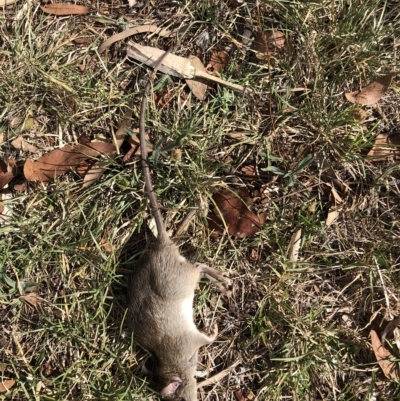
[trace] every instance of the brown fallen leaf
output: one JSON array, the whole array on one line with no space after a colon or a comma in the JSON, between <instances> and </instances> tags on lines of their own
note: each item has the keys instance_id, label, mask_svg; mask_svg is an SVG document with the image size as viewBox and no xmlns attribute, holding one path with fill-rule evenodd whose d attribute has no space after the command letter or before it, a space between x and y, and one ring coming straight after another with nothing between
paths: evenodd
<instances>
[{"instance_id":1,"label":"brown fallen leaf","mask_svg":"<svg viewBox=\"0 0 400 401\"><path fill-rule=\"evenodd\" d=\"M60 16L63 15L78 15L85 14L89 13L89 7L80 5L69 4L59 3L52 3L39 7L41 8L43 12Z\"/></svg>"},{"instance_id":2,"label":"brown fallen leaf","mask_svg":"<svg viewBox=\"0 0 400 401\"><path fill-rule=\"evenodd\" d=\"M262 61L266 61L270 60L271 56L275 57L285 52L285 44L286 40L285 35L283 32L276 30L269 30L264 32L260 31L257 34L253 43L253 47L256 52L256 58Z\"/></svg>"},{"instance_id":3,"label":"brown fallen leaf","mask_svg":"<svg viewBox=\"0 0 400 401\"><path fill-rule=\"evenodd\" d=\"M92 165L91 165L84 175L83 182L81 188L78 190L81 191L87 188L93 184L97 179L101 177L105 170L108 164L108 162L103 160L99 160Z\"/></svg>"},{"instance_id":4,"label":"brown fallen leaf","mask_svg":"<svg viewBox=\"0 0 400 401\"><path fill-rule=\"evenodd\" d=\"M249 207L252 203L249 193L248 188L241 188L234 190L230 190L224 189L213 195L213 198L215 205L213 212L208 216L209 224L209 228L217 233L222 233L226 227L229 234L238 238L243 238L251 236L260 231L261 225L265 222L266 214L264 213L257 215L250 211Z\"/></svg>"},{"instance_id":5,"label":"brown fallen leaf","mask_svg":"<svg viewBox=\"0 0 400 401\"><path fill-rule=\"evenodd\" d=\"M370 105L375 103L379 101L385 94L391 83L392 77L393 79L393 74L390 74L383 76L363 88L359 91L345 93L345 97L351 102L366 105Z\"/></svg>"},{"instance_id":6,"label":"brown fallen leaf","mask_svg":"<svg viewBox=\"0 0 400 401\"><path fill-rule=\"evenodd\" d=\"M16 172L16 164L15 160L10 158L5 160L0 160L0 189L4 188L14 177Z\"/></svg>"},{"instance_id":7,"label":"brown fallen leaf","mask_svg":"<svg viewBox=\"0 0 400 401\"><path fill-rule=\"evenodd\" d=\"M245 165L247 166L243 166L240 170L241 173L248 177L255 177L257 172L256 167L253 165Z\"/></svg>"},{"instance_id":8,"label":"brown fallen leaf","mask_svg":"<svg viewBox=\"0 0 400 401\"><path fill-rule=\"evenodd\" d=\"M11 379L7 380L0 381L0 393L3 393L9 391L15 384L15 380Z\"/></svg>"},{"instance_id":9,"label":"brown fallen leaf","mask_svg":"<svg viewBox=\"0 0 400 401\"><path fill-rule=\"evenodd\" d=\"M378 333L374 330L370 330L371 341L372 347L377 360L383 372L387 378L392 379L398 381L400 378L397 362L391 362L387 360L394 358L392 354L386 349L379 338Z\"/></svg>"},{"instance_id":10,"label":"brown fallen leaf","mask_svg":"<svg viewBox=\"0 0 400 401\"><path fill-rule=\"evenodd\" d=\"M19 192L23 192L27 190L27 184L28 183L24 182L20 184L15 184L13 187L14 191Z\"/></svg>"},{"instance_id":11,"label":"brown fallen leaf","mask_svg":"<svg viewBox=\"0 0 400 401\"><path fill-rule=\"evenodd\" d=\"M114 144L102 142L90 142L90 144L85 145L81 144L64 146L63 148L57 149L43 156L36 161L34 161L27 159L24 165L24 174L26 179L30 181L38 181L48 183L52 181L57 177L73 168L77 167L87 159L90 159L101 155L102 154L109 156L115 154L116 150Z\"/></svg>"},{"instance_id":12,"label":"brown fallen leaf","mask_svg":"<svg viewBox=\"0 0 400 401\"><path fill-rule=\"evenodd\" d=\"M77 44L91 44L93 41L93 39L89 37L78 37L74 39L74 42Z\"/></svg>"},{"instance_id":13,"label":"brown fallen leaf","mask_svg":"<svg viewBox=\"0 0 400 401\"><path fill-rule=\"evenodd\" d=\"M385 160L393 160L394 157L400 155L400 133L388 134L387 133L383 134L381 133L376 136L374 145L367 155L369 161L374 162Z\"/></svg>"},{"instance_id":14,"label":"brown fallen leaf","mask_svg":"<svg viewBox=\"0 0 400 401\"><path fill-rule=\"evenodd\" d=\"M223 51L216 51L212 53L209 64L207 66L207 70L211 68L214 73L220 73L226 66L229 62L229 56L227 52L222 50Z\"/></svg>"},{"instance_id":15,"label":"brown fallen leaf","mask_svg":"<svg viewBox=\"0 0 400 401\"><path fill-rule=\"evenodd\" d=\"M186 83L190 89L194 96L200 100L204 100L207 88L207 85L201 82L190 79L186 79ZM206 69L203 64L201 60L197 57L192 55L188 57L188 58L191 63L197 70L206 71Z\"/></svg>"},{"instance_id":16,"label":"brown fallen leaf","mask_svg":"<svg viewBox=\"0 0 400 401\"><path fill-rule=\"evenodd\" d=\"M33 292L31 292L27 294L20 297L20 299L31 306L32 306L35 310L40 302L40 298L39 300L37 293Z\"/></svg>"},{"instance_id":17,"label":"brown fallen leaf","mask_svg":"<svg viewBox=\"0 0 400 401\"><path fill-rule=\"evenodd\" d=\"M36 146L32 145L26 141L24 140L22 136L19 136L11 142L11 145L17 149L21 150L25 152L26 151L32 153L36 153L38 149Z\"/></svg>"}]
</instances>

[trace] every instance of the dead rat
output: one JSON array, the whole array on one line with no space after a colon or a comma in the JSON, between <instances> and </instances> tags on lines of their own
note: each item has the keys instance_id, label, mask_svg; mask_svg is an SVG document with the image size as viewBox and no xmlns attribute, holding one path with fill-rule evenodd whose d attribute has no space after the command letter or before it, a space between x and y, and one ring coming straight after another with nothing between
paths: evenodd
<instances>
[{"instance_id":1,"label":"dead rat","mask_svg":"<svg viewBox=\"0 0 400 401\"><path fill-rule=\"evenodd\" d=\"M152 353L154 364L154 377L161 395L170 399L184 401L197 401L196 381L195 377L197 362L198 348L212 342L217 338L218 326L214 325L210 335L202 333L196 327L193 320L193 302L195 289L201 277L206 277L212 280L230 284L229 280L217 271L203 264L193 264L184 258L165 230L163 220L152 185L147 157L145 134L145 120L147 100L151 79L146 84L140 110L140 139L143 175L145 182L145 188L150 200L151 211L156 223L158 235L153 246L149 247L143 254L129 279L128 287L129 297L127 321L137 343ZM154 73L161 64L168 51L154 64Z\"/></svg>"}]
</instances>

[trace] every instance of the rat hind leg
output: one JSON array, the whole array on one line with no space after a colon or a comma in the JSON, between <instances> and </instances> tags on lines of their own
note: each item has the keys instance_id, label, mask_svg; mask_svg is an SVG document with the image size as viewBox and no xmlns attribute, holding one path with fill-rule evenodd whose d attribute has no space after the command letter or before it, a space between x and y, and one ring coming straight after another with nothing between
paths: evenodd
<instances>
[{"instance_id":1,"label":"rat hind leg","mask_svg":"<svg viewBox=\"0 0 400 401\"><path fill-rule=\"evenodd\" d=\"M207 265L200 263L196 263L195 268L199 271L202 278L206 278L210 280L211 282L218 283L217 288L223 293L228 296L230 296L232 292L225 287L231 285L231 280L226 277L222 274L216 270L212 268ZM225 284L220 284L223 283Z\"/></svg>"}]
</instances>

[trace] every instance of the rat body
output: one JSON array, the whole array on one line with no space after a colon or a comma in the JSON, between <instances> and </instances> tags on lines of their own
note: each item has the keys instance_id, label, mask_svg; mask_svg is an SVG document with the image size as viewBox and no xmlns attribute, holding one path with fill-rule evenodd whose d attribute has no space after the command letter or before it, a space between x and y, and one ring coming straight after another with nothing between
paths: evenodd
<instances>
[{"instance_id":1,"label":"rat body","mask_svg":"<svg viewBox=\"0 0 400 401\"><path fill-rule=\"evenodd\" d=\"M198 350L201 346L212 343L217 336L218 328L215 324L210 335L202 334L196 327L193 320L193 302L195 289L201 277L206 277L214 281L230 282L214 269L202 264L192 264L181 255L177 247L169 237L164 227L162 216L152 187L145 140L145 116L150 79L146 86L140 110L140 138L143 173L153 215L157 226L158 236L154 244L145 251L134 271L130 276L128 285L129 297L127 321L139 345L151 352L154 362L154 374L158 389L163 397L181 401L197 401L196 381L195 376L196 371ZM155 71L168 53L167 51L158 61L154 67Z\"/></svg>"}]
</instances>

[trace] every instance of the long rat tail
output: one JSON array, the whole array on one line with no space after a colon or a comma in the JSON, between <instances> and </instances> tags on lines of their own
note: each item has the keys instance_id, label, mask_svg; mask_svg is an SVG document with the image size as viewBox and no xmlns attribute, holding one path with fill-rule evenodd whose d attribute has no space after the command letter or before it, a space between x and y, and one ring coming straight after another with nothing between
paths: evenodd
<instances>
[{"instance_id":1,"label":"long rat tail","mask_svg":"<svg viewBox=\"0 0 400 401\"><path fill-rule=\"evenodd\" d=\"M145 126L147 102L147 98L148 96L152 78L150 77L147 82L145 88L140 109L139 133L140 141L141 157L143 174L145 182L145 189L150 200L151 212L154 217L156 224L159 238L165 235L165 230L162 216L159 205L157 201L151 179L150 168L148 161L148 155L145 134ZM157 70L166 56L167 56L171 49L169 49L156 62L153 69L153 78Z\"/></svg>"}]
</instances>

